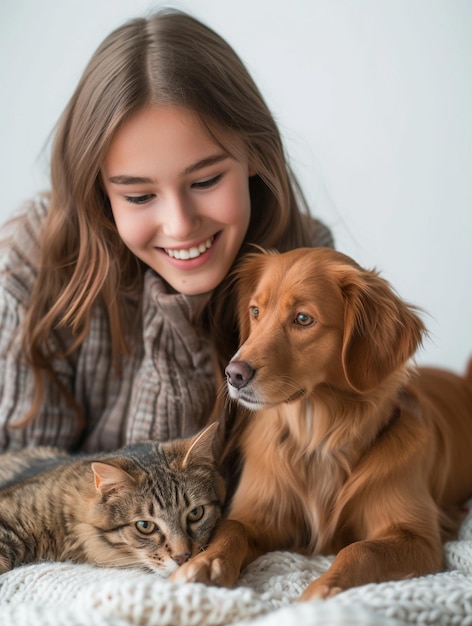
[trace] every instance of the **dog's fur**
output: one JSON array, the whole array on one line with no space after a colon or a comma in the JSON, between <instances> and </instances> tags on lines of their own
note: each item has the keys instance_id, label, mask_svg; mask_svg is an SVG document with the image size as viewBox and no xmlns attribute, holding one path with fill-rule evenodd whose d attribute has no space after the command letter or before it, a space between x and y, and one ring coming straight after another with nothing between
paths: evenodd
<instances>
[{"instance_id":1,"label":"dog's fur","mask_svg":"<svg viewBox=\"0 0 472 626\"><path fill-rule=\"evenodd\" d=\"M414 308L401 300L377 272L364 270L348 257L327 248L250 255L239 271L239 309L241 346L226 369L229 396L254 412L245 422L239 442L243 462L241 478L226 521L222 523L208 549L177 570L174 579L233 585L242 567L266 551L289 550L310 554L337 554L330 569L307 587L301 598L328 597L354 586L427 574L443 568L442 542L455 534L462 517L461 506L472 493L472 367L465 379L440 369L407 367L426 331Z\"/></svg>"}]
</instances>

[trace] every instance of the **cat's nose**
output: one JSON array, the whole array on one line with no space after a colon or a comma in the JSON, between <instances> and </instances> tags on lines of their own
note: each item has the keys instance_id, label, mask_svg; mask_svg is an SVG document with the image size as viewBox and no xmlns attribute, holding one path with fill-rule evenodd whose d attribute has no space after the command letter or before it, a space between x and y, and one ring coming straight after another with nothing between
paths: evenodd
<instances>
[{"instance_id":1,"label":"cat's nose","mask_svg":"<svg viewBox=\"0 0 472 626\"><path fill-rule=\"evenodd\" d=\"M171 558L180 566L184 563L190 559L191 553L189 552L185 552L177 554L171 555Z\"/></svg>"}]
</instances>

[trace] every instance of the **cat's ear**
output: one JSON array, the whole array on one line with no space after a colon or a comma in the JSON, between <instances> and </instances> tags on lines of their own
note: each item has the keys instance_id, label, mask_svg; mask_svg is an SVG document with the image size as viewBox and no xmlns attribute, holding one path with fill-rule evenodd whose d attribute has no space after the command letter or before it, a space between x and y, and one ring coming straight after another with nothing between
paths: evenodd
<instances>
[{"instance_id":1,"label":"cat's ear","mask_svg":"<svg viewBox=\"0 0 472 626\"><path fill-rule=\"evenodd\" d=\"M190 446L185 456L183 463L184 469L190 462L200 462L204 461L211 462L215 462L215 448L217 437L219 422L215 421L208 426L194 437L190 442Z\"/></svg>"},{"instance_id":2,"label":"cat's ear","mask_svg":"<svg viewBox=\"0 0 472 626\"><path fill-rule=\"evenodd\" d=\"M129 486L134 482L132 477L124 470L116 466L101 462L93 462L91 465L94 475L95 487L98 493L102 496L108 495L111 491L127 486Z\"/></svg>"}]
</instances>

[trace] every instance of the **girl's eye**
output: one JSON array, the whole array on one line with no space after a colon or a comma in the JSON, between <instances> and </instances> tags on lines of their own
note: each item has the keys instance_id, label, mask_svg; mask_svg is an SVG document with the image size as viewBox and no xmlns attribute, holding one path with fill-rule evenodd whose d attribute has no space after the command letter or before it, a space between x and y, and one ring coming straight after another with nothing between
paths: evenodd
<instances>
[{"instance_id":1,"label":"girl's eye","mask_svg":"<svg viewBox=\"0 0 472 626\"><path fill-rule=\"evenodd\" d=\"M157 525L153 522L152 522L145 520L139 520L141 521L137 521L135 525L138 531L143 534L148 535L158 530L158 529Z\"/></svg>"},{"instance_id":2,"label":"girl's eye","mask_svg":"<svg viewBox=\"0 0 472 626\"><path fill-rule=\"evenodd\" d=\"M125 196L126 201L132 204L136 204L139 205L144 204L150 201L154 196L153 194L143 194L145 195L137 196Z\"/></svg>"},{"instance_id":3,"label":"girl's eye","mask_svg":"<svg viewBox=\"0 0 472 626\"><path fill-rule=\"evenodd\" d=\"M189 512L187 518L189 522L196 522L203 518L204 512L204 507L202 506L197 506Z\"/></svg>"},{"instance_id":4,"label":"girl's eye","mask_svg":"<svg viewBox=\"0 0 472 626\"><path fill-rule=\"evenodd\" d=\"M256 306L252 306L251 308L250 306L250 310L251 316L255 319L257 319L259 314L259 308Z\"/></svg>"},{"instance_id":5,"label":"girl's eye","mask_svg":"<svg viewBox=\"0 0 472 626\"><path fill-rule=\"evenodd\" d=\"M300 312L296 316L294 320L294 324L306 327L310 326L315 322L314 318L304 313Z\"/></svg>"},{"instance_id":6,"label":"girl's eye","mask_svg":"<svg viewBox=\"0 0 472 626\"><path fill-rule=\"evenodd\" d=\"M219 175L213 177L205 180L198 181L192 184L192 187L198 189L206 189L215 185L221 179L223 175L219 173Z\"/></svg>"}]
</instances>

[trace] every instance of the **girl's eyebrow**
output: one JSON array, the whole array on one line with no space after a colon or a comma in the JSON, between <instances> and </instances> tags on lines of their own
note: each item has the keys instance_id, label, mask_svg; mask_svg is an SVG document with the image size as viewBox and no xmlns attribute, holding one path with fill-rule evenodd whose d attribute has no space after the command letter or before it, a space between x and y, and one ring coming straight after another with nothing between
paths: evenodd
<instances>
[{"instance_id":1,"label":"girl's eyebrow","mask_svg":"<svg viewBox=\"0 0 472 626\"><path fill-rule=\"evenodd\" d=\"M187 175L193 173L198 170L213 165L222 161L230 157L225 151L221 153L215 154L207 157L186 168L182 174L183 175Z\"/></svg>"},{"instance_id":2,"label":"girl's eyebrow","mask_svg":"<svg viewBox=\"0 0 472 626\"><path fill-rule=\"evenodd\" d=\"M128 175L116 175L118 176L113 176L108 179L109 182L119 185L124 185L145 184L151 184L155 182L152 178L140 177Z\"/></svg>"},{"instance_id":3,"label":"girl's eyebrow","mask_svg":"<svg viewBox=\"0 0 472 626\"><path fill-rule=\"evenodd\" d=\"M225 160L230 157L227 153L222 152L204 158L186 168L180 175L183 176L194 173L199 170ZM155 184L156 180L151 178L128 175L117 175L109 178L108 181L115 184L122 185L149 184Z\"/></svg>"}]
</instances>

